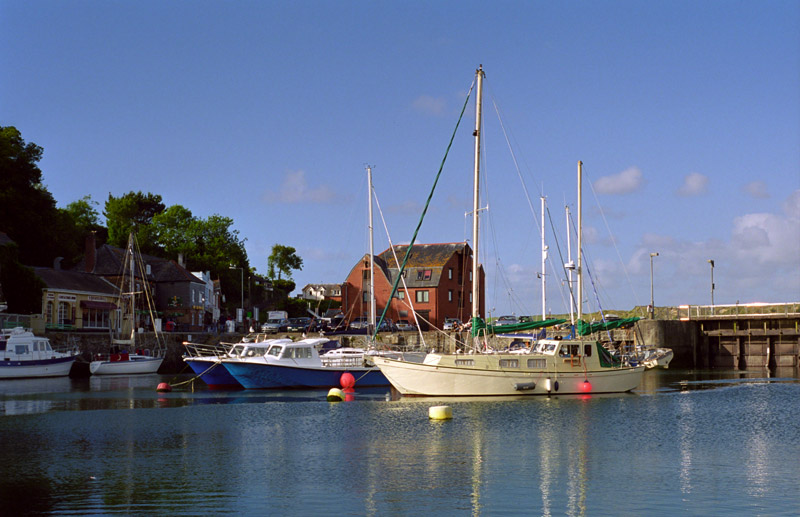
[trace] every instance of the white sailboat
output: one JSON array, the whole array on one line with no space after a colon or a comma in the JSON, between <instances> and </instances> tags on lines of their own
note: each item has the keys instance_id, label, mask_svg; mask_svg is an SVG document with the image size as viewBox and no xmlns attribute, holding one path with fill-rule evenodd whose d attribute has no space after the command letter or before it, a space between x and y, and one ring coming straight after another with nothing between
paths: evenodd
<instances>
[{"instance_id":1,"label":"white sailboat","mask_svg":"<svg viewBox=\"0 0 800 517\"><path fill-rule=\"evenodd\" d=\"M542 339L532 344L526 353L427 354L422 364L375 356L374 361L389 381L402 395L425 396L492 396L602 393L626 392L638 387L645 366L631 367L614 360L599 342L588 337L571 340ZM473 206L473 278L478 278L478 262L480 150L482 89L484 73L480 67L476 72L476 105ZM473 336L477 336L476 332L480 322L478 282L473 282L472 298L474 302L472 308ZM577 270L578 276L578 300L581 300L581 267L579 258ZM580 213L580 198L581 164L579 161L579 209ZM579 228L578 249L581 249L581 234Z\"/></svg>"},{"instance_id":2,"label":"white sailboat","mask_svg":"<svg viewBox=\"0 0 800 517\"><path fill-rule=\"evenodd\" d=\"M160 331L155 324L155 309L143 261L136 245L135 237L131 233L123 259L123 271L120 289L119 307L123 309L121 313L122 323L120 327L126 339L111 339L111 347L108 354L97 354L89 366L90 373L94 375L147 374L156 373L163 360L164 348ZM153 322L156 346L155 350L137 348L137 297L139 293L146 309L144 310ZM137 273L141 281L140 291L137 290L136 279Z\"/></svg>"}]
</instances>

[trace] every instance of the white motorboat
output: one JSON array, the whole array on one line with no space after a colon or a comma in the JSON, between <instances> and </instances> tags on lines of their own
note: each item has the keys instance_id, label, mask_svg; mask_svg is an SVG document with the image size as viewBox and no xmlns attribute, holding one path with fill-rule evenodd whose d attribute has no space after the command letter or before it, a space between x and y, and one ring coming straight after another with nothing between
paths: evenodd
<instances>
[{"instance_id":1,"label":"white motorboat","mask_svg":"<svg viewBox=\"0 0 800 517\"><path fill-rule=\"evenodd\" d=\"M625 392L638 387L645 366L629 366L617 361L595 340L584 338L565 340L542 339L538 341L529 354L508 353L481 353L485 348L480 346L480 332L487 327L480 318L479 305L480 293L477 280L472 289L472 334L476 353L464 354L428 354L422 364L377 356L372 359L393 386L403 395L432 396L491 396L602 393ZM476 111L474 136L475 140L473 187L473 245L472 278L479 279L478 262L480 195L480 148L482 88L484 73L480 67L476 72ZM578 161L578 250L582 249L580 226L582 168ZM582 300L580 251L578 257L578 299ZM582 313L579 303L578 322Z\"/></svg>"},{"instance_id":2,"label":"white motorboat","mask_svg":"<svg viewBox=\"0 0 800 517\"><path fill-rule=\"evenodd\" d=\"M292 342L289 338L271 339L266 339L267 334L251 334L244 337L239 344L221 343L217 345L212 345L184 342L185 352L183 360L211 389L242 389L241 385L228 371L222 364L223 359L259 357L264 355L271 344L279 342Z\"/></svg>"},{"instance_id":3,"label":"white motorboat","mask_svg":"<svg viewBox=\"0 0 800 517\"><path fill-rule=\"evenodd\" d=\"M37 377L52 377L67 376L78 354L77 350L66 352L54 351L47 337L35 336L31 331L19 327L12 329L4 329L0 335L0 379L11 379Z\"/></svg>"},{"instance_id":4,"label":"white motorboat","mask_svg":"<svg viewBox=\"0 0 800 517\"><path fill-rule=\"evenodd\" d=\"M653 349L646 349L640 357L640 361L647 369L658 368L662 368L667 369L674 355L672 349L666 348L655 348Z\"/></svg>"},{"instance_id":5,"label":"white motorboat","mask_svg":"<svg viewBox=\"0 0 800 517\"><path fill-rule=\"evenodd\" d=\"M151 321L156 321L153 297L149 285L148 274L134 235L130 234L123 261L123 273L121 279L119 305L123 319L121 328L128 337L124 339L112 339L109 354L96 354L89 366L90 373L94 375L123 375L156 373L161 365L165 348L163 344L160 329L154 327L155 342L156 346L154 350L137 347L137 330L139 326L137 316L141 312L149 314Z\"/></svg>"},{"instance_id":6,"label":"white motorboat","mask_svg":"<svg viewBox=\"0 0 800 517\"><path fill-rule=\"evenodd\" d=\"M265 353L223 359L222 363L239 384L248 389L281 388L317 388L338 386L343 373L352 373L356 387L375 386L388 386L388 382L382 373L374 366L370 367L364 364L364 350L346 348L340 353L319 355L318 348L328 342L328 338L307 338L299 341L279 340L271 344Z\"/></svg>"}]
</instances>

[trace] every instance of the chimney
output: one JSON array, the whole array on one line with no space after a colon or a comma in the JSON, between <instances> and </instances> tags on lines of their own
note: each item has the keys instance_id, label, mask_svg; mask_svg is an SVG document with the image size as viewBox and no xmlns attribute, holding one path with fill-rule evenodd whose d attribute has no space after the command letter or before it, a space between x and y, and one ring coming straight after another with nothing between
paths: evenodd
<instances>
[{"instance_id":1,"label":"chimney","mask_svg":"<svg viewBox=\"0 0 800 517\"><path fill-rule=\"evenodd\" d=\"M61 270L61 263L64 257L57 257L54 259L53 268L55 270Z\"/></svg>"},{"instance_id":2,"label":"chimney","mask_svg":"<svg viewBox=\"0 0 800 517\"><path fill-rule=\"evenodd\" d=\"M96 262L96 256L95 233L93 230L86 238L85 245L85 272L89 273L93 273L95 268Z\"/></svg>"},{"instance_id":3,"label":"chimney","mask_svg":"<svg viewBox=\"0 0 800 517\"><path fill-rule=\"evenodd\" d=\"M183 253L179 253L178 256L178 263L181 267L185 267L184 258L184 257Z\"/></svg>"}]
</instances>

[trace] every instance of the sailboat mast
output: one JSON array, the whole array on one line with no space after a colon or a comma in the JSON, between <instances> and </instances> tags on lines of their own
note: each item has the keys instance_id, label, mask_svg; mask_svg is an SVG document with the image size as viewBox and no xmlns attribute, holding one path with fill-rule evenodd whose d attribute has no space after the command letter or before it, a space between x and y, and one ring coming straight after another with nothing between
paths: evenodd
<instances>
[{"instance_id":1,"label":"sailboat mast","mask_svg":"<svg viewBox=\"0 0 800 517\"><path fill-rule=\"evenodd\" d=\"M575 268L575 265L572 259L571 244L570 216L569 211L569 206L565 204L565 210L567 234L567 256L568 260L566 266L568 274L568 287L570 299L569 309L570 315L570 323L575 324L574 312L575 302L575 296L573 286L573 272Z\"/></svg>"},{"instance_id":2,"label":"sailboat mast","mask_svg":"<svg viewBox=\"0 0 800 517\"><path fill-rule=\"evenodd\" d=\"M372 174L371 167L367 165L368 185L368 218L369 240L369 263L370 267L369 278L369 297L370 301L369 314L369 332L371 336L374 333L376 324L376 302L374 292L374 253L373 230L373 214L372 191Z\"/></svg>"},{"instance_id":3,"label":"sailboat mast","mask_svg":"<svg viewBox=\"0 0 800 517\"><path fill-rule=\"evenodd\" d=\"M577 227L578 234L577 245L577 315L578 320L582 319L583 286L582 273L582 162L578 160L578 189L577 218L578 222Z\"/></svg>"},{"instance_id":4,"label":"sailboat mast","mask_svg":"<svg viewBox=\"0 0 800 517\"><path fill-rule=\"evenodd\" d=\"M131 307L131 334L130 339L135 339L136 321L136 308L135 301L134 278L135 273L134 250L134 238L132 233L129 238L128 251L130 255L129 260L129 288Z\"/></svg>"},{"instance_id":5,"label":"sailboat mast","mask_svg":"<svg viewBox=\"0 0 800 517\"><path fill-rule=\"evenodd\" d=\"M476 76L477 86L476 90L475 125L474 138L475 136L474 163L474 180L473 203L473 233L472 288L472 310L473 326L475 324L476 319L480 317L479 308L479 284L478 267L479 211L480 150L481 122L482 96L482 86L484 75L481 64L476 71Z\"/></svg>"},{"instance_id":6,"label":"sailboat mast","mask_svg":"<svg viewBox=\"0 0 800 517\"><path fill-rule=\"evenodd\" d=\"M541 199L541 257L541 276L542 298L542 322L546 319L546 262L548 248L546 244L545 235L545 212L546 200L544 196L539 199Z\"/></svg>"}]
</instances>

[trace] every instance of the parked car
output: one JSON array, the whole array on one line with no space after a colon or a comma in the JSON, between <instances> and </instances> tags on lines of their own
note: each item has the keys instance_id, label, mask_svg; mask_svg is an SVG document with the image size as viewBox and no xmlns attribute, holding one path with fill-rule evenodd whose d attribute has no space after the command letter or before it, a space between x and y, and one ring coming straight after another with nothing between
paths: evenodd
<instances>
[{"instance_id":1,"label":"parked car","mask_svg":"<svg viewBox=\"0 0 800 517\"><path fill-rule=\"evenodd\" d=\"M399 319L396 324L397 331L403 332L408 331L416 331L416 326L412 324L407 320L403 319Z\"/></svg>"},{"instance_id":2,"label":"parked car","mask_svg":"<svg viewBox=\"0 0 800 517\"><path fill-rule=\"evenodd\" d=\"M397 328L390 318L384 318L379 328L379 332L394 332L398 329Z\"/></svg>"},{"instance_id":3,"label":"parked car","mask_svg":"<svg viewBox=\"0 0 800 517\"><path fill-rule=\"evenodd\" d=\"M306 331L309 326L311 322L311 318L305 317L299 317L297 318L290 318L287 327L287 331L294 332L299 332Z\"/></svg>"},{"instance_id":4,"label":"parked car","mask_svg":"<svg viewBox=\"0 0 800 517\"><path fill-rule=\"evenodd\" d=\"M447 331L448 330L457 330L462 324L461 320L457 318L446 318L443 325L443 330Z\"/></svg>"},{"instance_id":5,"label":"parked car","mask_svg":"<svg viewBox=\"0 0 800 517\"><path fill-rule=\"evenodd\" d=\"M497 319L494 324L494 326L498 326L509 325L517 324L518 322L517 318L514 316L510 316L506 315L508 316L502 316Z\"/></svg>"},{"instance_id":6,"label":"parked car","mask_svg":"<svg viewBox=\"0 0 800 517\"><path fill-rule=\"evenodd\" d=\"M265 333L271 333L286 332L289 324L289 319L270 319L261 326L261 331Z\"/></svg>"},{"instance_id":7,"label":"parked car","mask_svg":"<svg viewBox=\"0 0 800 517\"><path fill-rule=\"evenodd\" d=\"M349 329L354 330L366 329L368 327L369 323L368 319L364 317L357 317L350 321L349 325Z\"/></svg>"}]
</instances>

